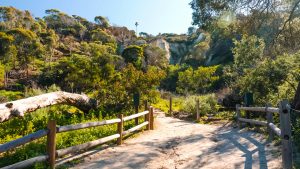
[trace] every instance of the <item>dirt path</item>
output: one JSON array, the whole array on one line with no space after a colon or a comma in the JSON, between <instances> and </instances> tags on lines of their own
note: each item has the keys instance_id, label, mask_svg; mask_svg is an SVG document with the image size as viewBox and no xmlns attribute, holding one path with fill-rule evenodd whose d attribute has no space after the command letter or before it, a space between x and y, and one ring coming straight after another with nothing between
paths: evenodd
<instances>
[{"instance_id":1,"label":"dirt path","mask_svg":"<svg viewBox=\"0 0 300 169\"><path fill-rule=\"evenodd\" d=\"M279 148L272 145L267 145L265 139L259 134L251 132L234 129L227 127L197 124L169 117L165 117L163 113L158 113L156 120L157 129L153 131L146 131L137 137L125 141L123 145L108 148L97 152L84 158L83 162L73 167L77 169L87 169L98 168L113 169L132 168L137 169L141 168L154 169L177 169L184 168L191 169L196 168L219 169L228 169L235 168L254 169L258 168L262 169L281 168L281 158L279 155Z\"/></svg>"}]
</instances>

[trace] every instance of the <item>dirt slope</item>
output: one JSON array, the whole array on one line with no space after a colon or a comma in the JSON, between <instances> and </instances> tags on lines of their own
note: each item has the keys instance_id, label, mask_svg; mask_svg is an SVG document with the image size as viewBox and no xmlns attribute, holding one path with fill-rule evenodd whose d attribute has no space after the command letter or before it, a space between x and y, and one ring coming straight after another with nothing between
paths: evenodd
<instances>
[{"instance_id":1,"label":"dirt slope","mask_svg":"<svg viewBox=\"0 0 300 169\"><path fill-rule=\"evenodd\" d=\"M177 169L184 168L191 169L195 168L218 169L228 169L235 168L254 169L258 168L263 169L281 168L281 160L279 148L272 145L268 145L262 135L251 132L219 126L197 124L169 117L165 117L163 113L159 112L156 121L156 130L152 131L147 131L143 133L136 138L126 140L124 144L120 146L110 147L104 150L99 151L85 158L83 162L73 167L75 169L90 169L94 168L115 169L129 168L168 169Z\"/></svg>"}]
</instances>

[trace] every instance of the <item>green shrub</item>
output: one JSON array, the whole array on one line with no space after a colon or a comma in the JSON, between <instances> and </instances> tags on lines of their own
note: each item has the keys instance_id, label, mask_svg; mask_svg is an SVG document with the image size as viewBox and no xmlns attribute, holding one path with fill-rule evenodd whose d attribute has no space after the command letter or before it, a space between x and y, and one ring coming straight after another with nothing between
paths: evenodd
<instances>
[{"instance_id":1,"label":"green shrub","mask_svg":"<svg viewBox=\"0 0 300 169\"><path fill-rule=\"evenodd\" d=\"M11 101L23 98L23 96L22 92L16 91L0 90L0 103L3 102Z\"/></svg>"},{"instance_id":2,"label":"green shrub","mask_svg":"<svg viewBox=\"0 0 300 169\"><path fill-rule=\"evenodd\" d=\"M61 88L56 85L57 84L52 84L52 85L48 87L45 89L37 88L39 87L27 88L25 86L25 97L30 97L40 95L46 93L58 91L62 90L60 89Z\"/></svg>"},{"instance_id":3,"label":"green shrub","mask_svg":"<svg viewBox=\"0 0 300 169\"><path fill-rule=\"evenodd\" d=\"M169 100L170 95L169 95L164 92L160 94L163 96L167 98L158 98L157 101L152 104L152 106L158 109L159 109L164 112L168 115L169 115L169 111L170 105L169 107L170 103ZM184 97L174 97L173 95L172 100L172 111L175 112L179 112L181 108L184 101Z\"/></svg>"},{"instance_id":4,"label":"green shrub","mask_svg":"<svg viewBox=\"0 0 300 169\"><path fill-rule=\"evenodd\" d=\"M217 110L217 100L215 95L213 94L209 94L205 95L195 96L190 96L186 97L184 101L180 110L181 111L194 115L196 112L196 100L199 99L199 107L200 115L203 116L207 115L208 114L215 113Z\"/></svg>"},{"instance_id":5,"label":"green shrub","mask_svg":"<svg viewBox=\"0 0 300 169\"><path fill-rule=\"evenodd\" d=\"M2 144L16 139L39 130L46 128L47 124L50 119L55 119L58 126L62 126L67 125L95 121L99 121L116 118L116 113L111 116L103 116L103 112L99 111L91 111L87 114L85 114L75 108L68 106L53 106L50 108L44 108L30 114L25 115L25 117L21 119L19 118L14 118L6 122L0 123L0 144ZM60 149L80 144L114 134L116 133L117 129L117 124L109 125L84 129L62 133L57 134L57 149ZM46 154L46 137L42 138L4 153L0 154L0 167L2 167L21 161L41 155ZM129 121L123 124L125 131L135 125L133 121ZM47 168L47 166L42 164L33 167L36 168ZM133 112L124 112L125 115L131 114Z\"/></svg>"},{"instance_id":6,"label":"green shrub","mask_svg":"<svg viewBox=\"0 0 300 169\"><path fill-rule=\"evenodd\" d=\"M218 107L217 103L217 99L215 95L213 94L209 94L205 95L194 95L185 97L181 96L172 96L172 107L173 112L183 112L188 113L193 116L196 112L196 100L199 99L200 105L199 111L201 116L205 116L205 115L217 112ZM161 95L166 98L159 98L158 101L151 105L155 107L155 108L159 109L168 114L169 112L169 97L172 95L167 94L166 92L162 92Z\"/></svg>"},{"instance_id":7,"label":"green shrub","mask_svg":"<svg viewBox=\"0 0 300 169\"><path fill-rule=\"evenodd\" d=\"M190 66L187 70L178 73L178 78L176 91L181 94L188 94L193 93L191 94L198 93L202 94L206 93L211 90L213 85L219 78L220 77L216 75L216 72L218 68L218 66L212 66L208 67L199 67L195 70L191 67Z\"/></svg>"}]
</instances>

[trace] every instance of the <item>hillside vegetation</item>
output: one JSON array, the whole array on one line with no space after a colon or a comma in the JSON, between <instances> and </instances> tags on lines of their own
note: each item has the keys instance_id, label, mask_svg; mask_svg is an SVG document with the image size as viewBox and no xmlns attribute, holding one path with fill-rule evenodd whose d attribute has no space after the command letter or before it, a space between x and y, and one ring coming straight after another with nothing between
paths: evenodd
<instances>
[{"instance_id":1,"label":"hillside vegetation","mask_svg":"<svg viewBox=\"0 0 300 169\"><path fill-rule=\"evenodd\" d=\"M67 14L55 9L46 10L44 18L34 18L29 11L23 11L10 7L0 7L0 103L6 102L53 91L61 90L73 93L85 93L90 97L97 100L99 104L97 109L84 113L72 107L64 106L56 106L38 111L21 119L16 118L0 124L0 144L7 142L46 127L48 119L56 119L59 125L71 124L112 118L121 113L129 114L133 113L133 95L140 94L140 103L145 100L163 110L168 111L168 97L176 94L174 110L178 112L185 112L191 116L195 114L195 99L201 99L201 116L217 113L219 107L233 107L237 104L243 103L243 96L247 93L254 93L254 105L263 106L270 102L275 107L281 99L287 98L295 109L300 109L300 68L300 29L299 7L300 1L296 0L270 1L260 1L256 3L244 0L232 1L214 0L210 1L194 0L190 4L193 11L193 26L188 29L186 34L181 35L166 33L155 36L142 32L137 37L137 33L124 27L111 26L108 19L102 16L95 16L93 22L79 16ZM72 132L59 135L58 140L58 148L70 146L107 135L116 130L116 126L112 126ZM44 138L33 143L9 152L0 154L0 167L44 153ZM293 134L296 140L300 140L299 128L300 124L299 117L294 116L293 125ZM127 126L133 125L129 122Z\"/></svg>"}]
</instances>

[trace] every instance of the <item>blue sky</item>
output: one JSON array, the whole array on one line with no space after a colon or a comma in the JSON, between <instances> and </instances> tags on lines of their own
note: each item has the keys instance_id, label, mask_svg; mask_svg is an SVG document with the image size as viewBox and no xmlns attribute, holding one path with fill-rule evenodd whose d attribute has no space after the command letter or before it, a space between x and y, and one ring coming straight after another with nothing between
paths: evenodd
<instances>
[{"instance_id":1,"label":"blue sky","mask_svg":"<svg viewBox=\"0 0 300 169\"><path fill-rule=\"evenodd\" d=\"M125 26L135 31L135 21L139 22L138 32L146 32L155 35L159 33L186 33L189 26L191 26L192 18L192 11L189 5L188 5L191 0L0 0L0 6L11 6L23 10L28 10L35 16L41 17L45 15L44 11L47 9L58 9L70 15L79 15L93 22L93 18L98 15L104 16L109 18L111 24L121 26Z\"/></svg>"}]
</instances>

